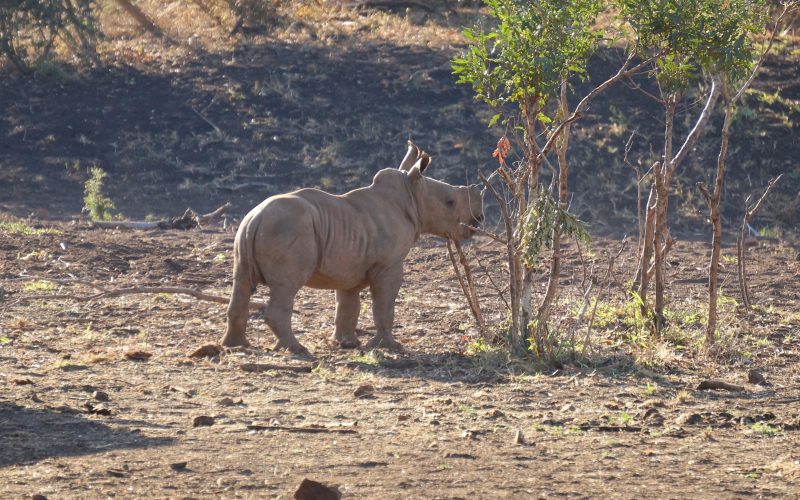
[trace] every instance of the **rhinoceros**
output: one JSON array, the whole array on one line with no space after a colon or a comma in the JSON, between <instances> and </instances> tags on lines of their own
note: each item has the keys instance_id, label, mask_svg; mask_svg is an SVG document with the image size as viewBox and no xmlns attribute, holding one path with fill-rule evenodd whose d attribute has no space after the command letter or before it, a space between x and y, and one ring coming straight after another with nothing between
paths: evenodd
<instances>
[{"instance_id":1,"label":"rhinoceros","mask_svg":"<svg viewBox=\"0 0 800 500\"><path fill-rule=\"evenodd\" d=\"M270 295L262 316L278 339L274 350L288 349L292 353L308 355L307 349L298 342L290 328L295 296L303 286L335 290L336 300L335 330L331 339L342 348L359 347L356 329L360 308L360 291L368 286L371 292L376 333L366 348L403 349L392 335L395 301L403 280L403 260L422 233L461 240L470 238L483 217L481 192L476 186L454 186L422 175L432 159L411 142L399 167L380 170L374 177L371 185L338 196L315 189L304 189L268 198L245 216L237 231L234 246L233 286L227 313L227 328L221 343L225 346L249 346L245 334L250 298L259 284L269 287Z\"/></svg>"}]
</instances>

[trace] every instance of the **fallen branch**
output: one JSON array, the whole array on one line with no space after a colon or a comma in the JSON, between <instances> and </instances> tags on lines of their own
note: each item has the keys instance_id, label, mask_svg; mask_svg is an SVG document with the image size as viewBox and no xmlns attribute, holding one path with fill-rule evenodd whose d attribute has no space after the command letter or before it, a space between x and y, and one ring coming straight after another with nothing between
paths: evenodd
<instances>
[{"instance_id":1,"label":"fallen branch","mask_svg":"<svg viewBox=\"0 0 800 500\"><path fill-rule=\"evenodd\" d=\"M277 371L288 371L300 373L308 373L312 372L312 365L291 365L267 363L245 363L240 366L241 370L252 373L257 373L274 370Z\"/></svg>"},{"instance_id":2,"label":"fallen branch","mask_svg":"<svg viewBox=\"0 0 800 500\"><path fill-rule=\"evenodd\" d=\"M350 434L355 434L359 433L355 429L320 427L296 427L277 425L270 425L252 424L247 426L247 429L259 431L283 431L293 433L327 433Z\"/></svg>"},{"instance_id":3,"label":"fallen branch","mask_svg":"<svg viewBox=\"0 0 800 500\"><path fill-rule=\"evenodd\" d=\"M92 221L92 225L98 227L105 229L129 229L133 230L172 229L179 229L183 230L206 226L219 221L232 206L231 202L227 202L215 210L207 214L199 215L188 207L182 216L170 219L164 219L156 221Z\"/></svg>"},{"instance_id":4,"label":"fallen branch","mask_svg":"<svg viewBox=\"0 0 800 500\"><path fill-rule=\"evenodd\" d=\"M134 286L128 288L114 289L106 290L96 294L82 296L71 294L37 295L33 295L20 297L17 299L21 301L40 300L73 300L79 302L85 302L133 294L160 294L160 293L189 295L199 300L227 304L230 300L225 297L209 294L196 289L181 287L160 287ZM266 307L266 303L259 301L251 300L249 304L249 309L254 310L260 310ZM46 278L42 278L43 281L53 281Z\"/></svg>"},{"instance_id":5,"label":"fallen branch","mask_svg":"<svg viewBox=\"0 0 800 500\"><path fill-rule=\"evenodd\" d=\"M697 386L697 390L725 390L733 392L741 392L745 390L744 386L733 384L718 380L704 380Z\"/></svg>"}]
</instances>

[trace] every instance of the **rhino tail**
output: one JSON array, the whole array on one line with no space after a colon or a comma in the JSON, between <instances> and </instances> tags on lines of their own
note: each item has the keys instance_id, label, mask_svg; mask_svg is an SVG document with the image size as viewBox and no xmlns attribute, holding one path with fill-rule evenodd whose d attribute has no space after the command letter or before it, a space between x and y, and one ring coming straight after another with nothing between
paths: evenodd
<instances>
[{"instance_id":1,"label":"rhino tail","mask_svg":"<svg viewBox=\"0 0 800 500\"><path fill-rule=\"evenodd\" d=\"M256 235L260 224L261 218L248 215L243 222L236 240L236 251L235 255L237 268L236 273L247 279L252 292L256 289L257 285L266 283L254 256L255 254Z\"/></svg>"}]
</instances>

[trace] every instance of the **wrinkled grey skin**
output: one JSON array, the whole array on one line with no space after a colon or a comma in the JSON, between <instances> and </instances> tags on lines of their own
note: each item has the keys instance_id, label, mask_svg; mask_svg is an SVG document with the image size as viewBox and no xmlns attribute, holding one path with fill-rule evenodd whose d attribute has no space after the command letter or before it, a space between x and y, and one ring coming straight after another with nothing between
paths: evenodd
<instances>
[{"instance_id":1,"label":"wrinkled grey skin","mask_svg":"<svg viewBox=\"0 0 800 500\"><path fill-rule=\"evenodd\" d=\"M291 193L270 197L247 214L237 232L234 251L234 283L227 314L228 320L226 332L221 342L225 346L249 346L245 336L249 300L257 285L264 284L270 288L270 297L263 316L278 339L274 349L287 349L293 353L308 354L290 329L295 296L302 286L335 290L337 306L333 339L343 348L359 347L356 330L360 306L359 292L369 285L373 302L373 315L377 333L367 344L367 348L402 349L401 344L392 337L395 300L403 280L403 261L418 237L424 233L462 240L471 237L474 231L464 225L478 225L483 217L480 192L476 186L454 186L422 176L430 161L430 157L409 143L409 151L398 169L383 169L376 174L371 185L340 195L332 195L316 189L302 189Z\"/></svg>"}]
</instances>

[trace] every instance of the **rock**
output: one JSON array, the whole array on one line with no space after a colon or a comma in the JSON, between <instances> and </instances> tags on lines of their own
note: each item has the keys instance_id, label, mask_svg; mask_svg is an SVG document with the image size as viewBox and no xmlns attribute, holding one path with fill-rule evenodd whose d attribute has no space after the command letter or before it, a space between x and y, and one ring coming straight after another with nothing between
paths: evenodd
<instances>
[{"instance_id":1,"label":"rock","mask_svg":"<svg viewBox=\"0 0 800 500\"><path fill-rule=\"evenodd\" d=\"M494 409L490 411L485 415L489 418L495 419L496 418L500 418L505 416L504 412L498 409Z\"/></svg>"},{"instance_id":2,"label":"rock","mask_svg":"<svg viewBox=\"0 0 800 500\"><path fill-rule=\"evenodd\" d=\"M370 384L365 384L358 387L352 394L357 398L362 398L369 397L373 396L375 392L375 388Z\"/></svg>"},{"instance_id":3,"label":"rock","mask_svg":"<svg viewBox=\"0 0 800 500\"><path fill-rule=\"evenodd\" d=\"M96 400L96 401L105 402L109 401L109 395L106 393L102 391L94 391L92 394L92 398Z\"/></svg>"},{"instance_id":4,"label":"rock","mask_svg":"<svg viewBox=\"0 0 800 500\"><path fill-rule=\"evenodd\" d=\"M751 369L748 373L748 382L752 384L766 386L771 384L766 380L763 374L756 370Z\"/></svg>"},{"instance_id":5,"label":"rock","mask_svg":"<svg viewBox=\"0 0 800 500\"><path fill-rule=\"evenodd\" d=\"M397 416L398 423L399 422L410 420L410 415L405 414L401 414Z\"/></svg>"},{"instance_id":6,"label":"rock","mask_svg":"<svg viewBox=\"0 0 800 500\"><path fill-rule=\"evenodd\" d=\"M644 413L643 418L647 425L657 427L663 425L664 419L663 415L655 408L651 407Z\"/></svg>"},{"instance_id":7,"label":"rock","mask_svg":"<svg viewBox=\"0 0 800 500\"><path fill-rule=\"evenodd\" d=\"M514 439L513 442L515 445L523 445L527 444L523 433L521 429L517 429L515 433Z\"/></svg>"},{"instance_id":8,"label":"rock","mask_svg":"<svg viewBox=\"0 0 800 500\"><path fill-rule=\"evenodd\" d=\"M191 352L187 356L191 358L209 358L217 356L223 352L224 348L217 344L205 344Z\"/></svg>"},{"instance_id":9,"label":"rock","mask_svg":"<svg viewBox=\"0 0 800 500\"><path fill-rule=\"evenodd\" d=\"M92 402L87 401L84 405L89 414L94 414L104 416L111 416L111 411L105 403L100 403L96 404Z\"/></svg>"},{"instance_id":10,"label":"rock","mask_svg":"<svg viewBox=\"0 0 800 500\"><path fill-rule=\"evenodd\" d=\"M329 487L315 481L306 478L301 483L294 495L295 500L340 500L341 494L338 489Z\"/></svg>"},{"instance_id":11,"label":"rock","mask_svg":"<svg viewBox=\"0 0 800 500\"><path fill-rule=\"evenodd\" d=\"M172 463L170 464L170 468L175 471L180 472L185 471L187 467L187 462L183 461L185 462L178 462Z\"/></svg>"},{"instance_id":12,"label":"rock","mask_svg":"<svg viewBox=\"0 0 800 500\"><path fill-rule=\"evenodd\" d=\"M696 425L702 422L702 416L696 413L685 413L678 416L675 421L679 425Z\"/></svg>"},{"instance_id":13,"label":"rock","mask_svg":"<svg viewBox=\"0 0 800 500\"><path fill-rule=\"evenodd\" d=\"M140 350L130 350L125 353L125 358L132 361L147 361L152 357L152 353L146 351Z\"/></svg>"},{"instance_id":14,"label":"rock","mask_svg":"<svg viewBox=\"0 0 800 500\"><path fill-rule=\"evenodd\" d=\"M211 426L215 424L215 420L213 417L205 415L196 416L193 420L193 427Z\"/></svg>"},{"instance_id":15,"label":"rock","mask_svg":"<svg viewBox=\"0 0 800 500\"><path fill-rule=\"evenodd\" d=\"M569 403L567 403L560 408L560 411L565 412L570 412L575 410L575 406Z\"/></svg>"},{"instance_id":16,"label":"rock","mask_svg":"<svg viewBox=\"0 0 800 500\"><path fill-rule=\"evenodd\" d=\"M225 397L218 401L218 405L226 407L234 406L235 404L234 400L228 397Z\"/></svg>"},{"instance_id":17,"label":"rock","mask_svg":"<svg viewBox=\"0 0 800 500\"><path fill-rule=\"evenodd\" d=\"M45 495L39 494L34 494L31 496L31 500L47 500L47 498Z\"/></svg>"}]
</instances>

